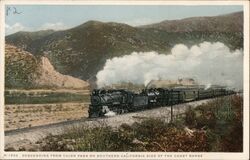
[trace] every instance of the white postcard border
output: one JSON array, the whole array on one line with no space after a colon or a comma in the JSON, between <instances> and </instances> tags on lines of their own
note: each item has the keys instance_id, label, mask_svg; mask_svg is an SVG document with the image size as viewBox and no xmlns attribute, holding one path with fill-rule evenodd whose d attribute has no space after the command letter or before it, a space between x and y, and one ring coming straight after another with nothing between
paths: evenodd
<instances>
[{"instance_id":1,"label":"white postcard border","mask_svg":"<svg viewBox=\"0 0 250 160\"><path fill-rule=\"evenodd\" d=\"M34 1L30 0L0 0L1 5L0 20L1 20L0 31L1 35L0 42L0 66L0 81L3 83L0 83L0 132L0 159L235 159L249 159L249 2L247 1L152 1L104 1L90 1L92 0L84 1L75 1L73 0L69 1L55 0L51 1L47 0ZM5 39L4 41L5 33L5 10L5 5L10 5L12 4L18 4L22 5L29 4L37 4L60 5L119 5L243 5L244 7L244 118L243 122L244 126L244 140L243 147L244 145L243 153L204 152L165 152L167 153L161 152L5 152L4 149L4 85L4 49Z\"/></svg>"}]
</instances>

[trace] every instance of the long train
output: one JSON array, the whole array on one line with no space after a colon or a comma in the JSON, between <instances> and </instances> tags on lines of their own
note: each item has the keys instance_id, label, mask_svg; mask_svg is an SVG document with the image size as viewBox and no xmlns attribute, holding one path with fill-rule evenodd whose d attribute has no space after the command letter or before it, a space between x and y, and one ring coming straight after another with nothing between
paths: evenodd
<instances>
[{"instance_id":1,"label":"long train","mask_svg":"<svg viewBox=\"0 0 250 160\"><path fill-rule=\"evenodd\" d=\"M167 106L193 101L211 98L229 95L236 93L232 90L229 90L224 87L216 86L218 87L212 87L208 89L202 88L194 88L182 87L169 89L161 88L145 89L138 93L133 92L120 89L121 90L110 89L112 90L93 90L91 97L91 103L89 107L89 118L96 117L100 117L104 116L111 111L117 114L122 114L127 112L131 112L153 108L163 106Z\"/></svg>"}]
</instances>

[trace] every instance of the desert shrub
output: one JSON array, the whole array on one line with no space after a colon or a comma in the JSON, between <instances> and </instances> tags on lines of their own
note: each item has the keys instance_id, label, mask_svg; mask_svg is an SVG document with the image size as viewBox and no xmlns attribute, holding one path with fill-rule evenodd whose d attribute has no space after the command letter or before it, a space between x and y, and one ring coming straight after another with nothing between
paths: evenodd
<instances>
[{"instance_id":1,"label":"desert shrub","mask_svg":"<svg viewBox=\"0 0 250 160\"><path fill-rule=\"evenodd\" d=\"M197 123L196 129L197 128L205 128L203 127L214 128L216 125L217 121L215 113L213 111L209 111L209 110L203 113L199 116L195 118Z\"/></svg>"},{"instance_id":2,"label":"desert shrub","mask_svg":"<svg viewBox=\"0 0 250 160\"><path fill-rule=\"evenodd\" d=\"M80 127L76 127L68 129L65 134L64 134L60 136L48 136L45 140L45 145L43 145L42 150L47 151L70 151L74 150L81 151L103 151L109 149L110 140L113 132L110 127L105 126L92 128L82 126Z\"/></svg>"},{"instance_id":3,"label":"desert shrub","mask_svg":"<svg viewBox=\"0 0 250 160\"><path fill-rule=\"evenodd\" d=\"M243 114L243 98L240 96L230 96L222 98L218 98L208 103L199 106L195 109L195 113L199 113L193 116L189 109L186 114L186 119L191 119L191 118L195 119L196 123L195 128L200 129L206 129L206 133L210 147L209 151L222 151L227 152L225 151L237 152L242 151L243 141L243 128L242 124ZM186 125L190 125L189 121L185 120Z\"/></svg>"},{"instance_id":4,"label":"desert shrub","mask_svg":"<svg viewBox=\"0 0 250 160\"><path fill-rule=\"evenodd\" d=\"M243 150L243 128L242 123L238 122L235 122L232 127L229 128L227 133L221 137L220 150L226 152L242 152Z\"/></svg>"},{"instance_id":5,"label":"desert shrub","mask_svg":"<svg viewBox=\"0 0 250 160\"><path fill-rule=\"evenodd\" d=\"M110 148L110 140L113 134L111 133L113 133L110 127L99 127L97 128L84 130L87 131L81 137L77 139L77 145L75 145L76 149L76 150L91 151L102 151L106 150Z\"/></svg>"},{"instance_id":6,"label":"desert shrub","mask_svg":"<svg viewBox=\"0 0 250 160\"><path fill-rule=\"evenodd\" d=\"M243 122L242 124L243 116L243 98L240 96L232 96L230 100L232 105L233 114L231 117L230 125L227 129L227 132L223 135L221 137L221 144L220 142L221 151L228 152L242 152L243 150Z\"/></svg>"},{"instance_id":7,"label":"desert shrub","mask_svg":"<svg viewBox=\"0 0 250 160\"><path fill-rule=\"evenodd\" d=\"M166 128L168 127L168 124L163 121L164 120L158 119L147 119L139 123L134 123L132 127L134 128L136 132L135 135L139 138L137 139L145 140L149 140L157 136L160 136L165 129Z\"/></svg>"},{"instance_id":8,"label":"desert shrub","mask_svg":"<svg viewBox=\"0 0 250 160\"><path fill-rule=\"evenodd\" d=\"M58 136L50 136L45 139L45 145L43 146L43 150L47 151L51 150L56 151L69 151L73 150L78 151L207 151L208 146L206 140L206 136L204 132L198 132L191 136L187 135L183 128L179 128L172 124L170 125L159 119L149 119L143 121L139 123L135 123L130 126L126 124L122 124L118 129L113 129L109 127L104 125L100 127L96 127L92 128L88 127L74 127L66 131L64 135Z\"/></svg>"},{"instance_id":9,"label":"desert shrub","mask_svg":"<svg viewBox=\"0 0 250 160\"><path fill-rule=\"evenodd\" d=\"M186 131L185 132L183 128L179 128L173 125L169 125L158 132L156 136L155 132L147 142L146 140L142 141L143 145L144 145L145 151L162 152L177 152L177 151L181 152L185 152L196 151L196 152L203 151L208 151L207 137L206 136L205 132L195 132L193 135L189 136Z\"/></svg>"},{"instance_id":10,"label":"desert shrub","mask_svg":"<svg viewBox=\"0 0 250 160\"><path fill-rule=\"evenodd\" d=\"M108 150L113 151L134 151L136 147L136 144L133 143L134 137L135 139L135 134L134 129L130 126L126 124L122 124L118 129L118 130L113 132L110 141L110 148L109 146Z\"/></svg>"},{"instance_id":11,"label":"desert shrub","mask_svg":"<svg viewBox=\"0 0 250 160\"><path fill-rule=\"evenodd\" d=\"M185 122L188 126L192 126L196 125L196 118L195 120L196 116L195 112L193 109L192 110L190 106L185 113Z\"/></svg>"},{"instance_id":12,"label":"desert shrub","mask_svg":"<svg viewBox=\"0 0 250 160\"><path fill-rule=\"evenodd\" d=\"M238 122L242 123L243 117L243 98L240 96L232 96L231 98L232 108L235 112L234 113L234 120Z\"/></svg>"}]
</instances>

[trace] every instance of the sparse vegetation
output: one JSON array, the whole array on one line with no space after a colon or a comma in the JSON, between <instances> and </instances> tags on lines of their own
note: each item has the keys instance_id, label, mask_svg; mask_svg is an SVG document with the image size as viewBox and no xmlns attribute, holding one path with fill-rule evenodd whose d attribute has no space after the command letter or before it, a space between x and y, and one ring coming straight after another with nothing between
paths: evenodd
<instances>
[{"instance_id":1,"label":"sparse vegetation","mask_svg":"<svg viewBox=\"0 0 250 160\"><path fill-rule=\"evenodd\" d=\"M26 52L14 47L8 45L6 46L5 63L5 87L8 88L32 88L34 79L38 74L38 62L36 58L32 55Z\"/></svg>"},{"instance_id":2,"label":"sparse vegetation","mask_svg":"<svg viewBox=\"0 0 250 160\"><path fill-rule=\"evenodd\" d=\"M194 109L189 108L183 121L180 121L168 124L162 119L148 119L141 122L137 122L132 125L122 124L119 128L114 129L106 125L88 127L84 126L80 127L74 127L66 130L64 135L56 136L49 135L44 141L42 148L45 151L142 151L185 152L193 151L200 152L208 152L210 151L217 152L221 151L226 152L242 152L242 139L243 135L242 120L242 97L238 96L233 96L228 98L219 98L207 104L202 105Z\"/></svg>"},{"instance_id":3,"label":"sparse vegetation","mask_svg":"<svg viewBox=\"0 0 250 160\"><path fill-rule=\"evenodd\" d=\"M236 152L241 152L243 145L243 126L242 122L243 116L243 98L240 96L229 96L231 97L218 98L213 101L198 107L193 110L188 110L186 113L186 125L191 128L198 129L202 129L206 131L208 137L208 141L210 146L210 151Z\"/></svg>"},{"instance_id":4,"label":"sparse vegetation","mask_svg":"<svg viewBox=\"0 0 250 160\"><path fill-rule=\"evenodd\" d=\"M124 124L120 126L117 130L115 130L108 126L97 127L91 128L85 127L71 128L65 132L66 134L59 136L50 136L45 139L45 144L43 147L43 151L73 151L71 150L80 151L205 151L208 146L206 143L206 137L205 133L199 132L195 133L194 137L188 137L185 132L185 131L179 128L174 125L165 123L165 122L159 119L149 119L139 123L135 123L131 126ZM196 139L201 137L204 139L201 141L196 141Z\"/></svg>"}]
</instances>

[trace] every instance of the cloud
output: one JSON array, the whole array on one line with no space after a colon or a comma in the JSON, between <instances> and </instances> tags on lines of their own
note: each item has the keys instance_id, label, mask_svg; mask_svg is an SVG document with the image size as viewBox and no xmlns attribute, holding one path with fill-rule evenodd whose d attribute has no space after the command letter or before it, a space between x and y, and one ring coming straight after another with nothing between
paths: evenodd
<instances>
[{"instance_id":1,"label":"cloud","mask_svg":"<svg viewBox=\"0 0 250 160\"><path fill-rule=\"evenodd\" d=\"M7 35L18 32L19 31L25 31L29 30L29 28L25 26L18 22L12 25L5 24L5 30L6 30L5 34Z\"/></svg>"},{"instance_id":2,"label":"cloud","mask_svg":"<svg viewBox=\"0 0 250 160\"><path fill-rule=\"evenodd\" d=\"M204 42L197 45L195 45L189 48L183 44L178 44L173 47L170 55L160 54L154 51L150 52L134 52L129 55L121 56L123 57L116 57L107 60L103 69L96 74L98 87L102 87L106 85L115 84L123 82L131 82L137 84L143 84L145 85L152 80L176 80L179 78L193 78L201 84L212 84L225 85L239 89L243 89L243 51L241 50L230 51L228 47L222 43L218 42L214 43Z\"/></svg>"},{"instance_id":3,"label":"cloud","mask_svg":"<svg viewBox=\"0 0 250 160\"><path fill-rule=\"evenodd\" d=\"M63 30L68 28L66 25L61 22L58 22L54 23L46 23L42 25L39 29L40 30L46 30L50 29L55 30Z\"/></svg>"}]
</instances>

